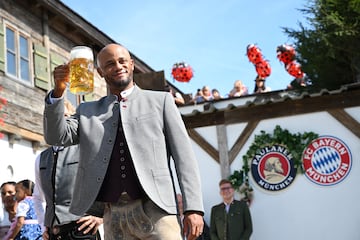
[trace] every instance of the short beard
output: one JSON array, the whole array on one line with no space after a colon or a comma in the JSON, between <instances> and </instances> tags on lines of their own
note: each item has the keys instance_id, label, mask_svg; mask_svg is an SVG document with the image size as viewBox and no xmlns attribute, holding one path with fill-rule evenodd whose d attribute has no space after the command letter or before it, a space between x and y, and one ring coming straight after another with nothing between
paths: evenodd
<instances>
[{"instance_id":1,"label":"short beard","mask_svg":"<svg viewBox=\"0 0 360 240\"><path fill-rule=\"evenodd\" d=\"M111 82L111 85L115 87L116 88L120 88L122 89L128 86L133 80L130 77L124 80L119 81Z\"/></svg>"},{"instance_id":2,"label":"short beard","mask_svg":"<svg viewBox=\"0 0 360 240\"><path fill-rule=\"evenodd\" d=\"M126 79L116 80L118 81L109 80L105 79L108 85L113 88L118 89L125 89L133 80L133 74L129 75Z\"/></svg>"}]
</instances>

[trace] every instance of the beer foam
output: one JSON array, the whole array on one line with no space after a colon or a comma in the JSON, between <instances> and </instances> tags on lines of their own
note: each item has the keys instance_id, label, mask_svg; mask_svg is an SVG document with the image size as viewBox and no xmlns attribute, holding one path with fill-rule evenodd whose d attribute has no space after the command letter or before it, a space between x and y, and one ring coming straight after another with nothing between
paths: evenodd
<instances>
[{"instance_id":1,"label":"beer foam","mask_svg":"<svg viewBox=\"0 0 360 240\"><path fill-rule=\"evenodd\" d=\"M72 48L70 53L70 57L71 59L78 58L84 58L88 59L93 60L93 54L92 50L88 47L84 46L78 46L73 48Z\"/></svg>"}]
</instances>

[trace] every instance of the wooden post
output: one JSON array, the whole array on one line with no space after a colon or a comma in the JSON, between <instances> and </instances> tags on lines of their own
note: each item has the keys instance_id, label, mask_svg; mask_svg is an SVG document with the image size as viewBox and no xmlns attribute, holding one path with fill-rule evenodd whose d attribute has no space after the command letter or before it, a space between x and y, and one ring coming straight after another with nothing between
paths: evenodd
<instances>
[{"instance_id":1,"label":"wooden post","mask_svg":"<svg viewBox=\"0 0 360 240\"><path fill-rule=\"evenodd\" d=\"M230 174L230 167L228 149L228 142L227 137L226 126L222 124L223 125L216 125L217 137L218 145L219 159L221 171L221 178L223 179L227 178Z\"/></svg>"}]
</instances>

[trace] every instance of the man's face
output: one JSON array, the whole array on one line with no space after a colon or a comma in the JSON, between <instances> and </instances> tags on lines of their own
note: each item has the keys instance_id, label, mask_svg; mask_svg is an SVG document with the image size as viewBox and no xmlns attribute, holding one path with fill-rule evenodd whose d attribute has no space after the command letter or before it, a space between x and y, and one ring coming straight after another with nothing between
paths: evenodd
<instances>
[{"instance_id":1,"label":"man's face","mask_svg":"<svg viewBox=\"0 0 360 240\"><path fill-rule=\"evenodd\" d=\"M111 90L111 89L122 90L129 88L133 85L133 80L134 62L131 58L129 52L124 48L118 45L112 44L103 49L99 56L99 65L100 65L98 70L100 75L104 77Z\"/></svg>"},{"instance_id":2,"label":"man's face","mask_svg":"<svg viewBox=\"0 0 360 240\"><path fill-rule=\"evenodd\" d=\"M262 87L264 84L264 80L262 79L258 79L257 78L256 83L258 87Z\"/></svg>"},{"instance_id":3,"label":"man's face","mask_svg":"<svg viewBox=\"0 0 360 240\"><path fill-rule=\"evenodd\" d=\"M277 173L283 173L284 171L282 167L282 164L279 159L277 159L274 164L275 170Z\"/></svg>"},{"instance_id":4,"label":"man's face","mask_svg":"<svg viewBox=\"0 0 360 240\"><path fill-rule=\"evenodd\" d=\"M237 80L234 84L234 90L235 88L236 92L240 92L241 91L243 86L242 87L242 82L238 81Z\"/></svg>"},{"instance_id":5,"label":"man's face","mask_svg":"<svg viewBox=\"0 0 360 240\"><path fill-rule=\"evenodd\" d=\"M3 202L5 207L9 207L15 204L14 195L15 197L15 186L11 184L5 184L1 189L1 194L2 202Z\"/></svg>"},{"instance_id":6,"label":"man's face","mask_svg":"<svg viewBox=\"0 0 360 240\"><path fill-rule=\"evenodd\" d=\"M203 95L206 96L210 96L210 89L208 87L204 87L206 88L203 88Z\"/></svg>"},{"instance_id":7,"label":"man's face","mask_svg":"<svg viewBox=\"0 0 360 240\"><path fill-rule=\"evenodd\" d=\"M234 194L234 189L230 183L225 183L220 186L220 194L224 200L228 200L232 198L233 198Z\"/></svg>"}]
</instances>

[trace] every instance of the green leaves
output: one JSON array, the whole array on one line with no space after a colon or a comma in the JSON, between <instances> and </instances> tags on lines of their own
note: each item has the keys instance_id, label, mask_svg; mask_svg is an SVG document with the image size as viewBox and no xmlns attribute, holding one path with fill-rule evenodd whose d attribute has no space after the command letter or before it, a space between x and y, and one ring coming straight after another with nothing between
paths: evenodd
<instances>
[{"instance_id":1,"label":"green leaves","mask_svg":"<svg viewBox=\"0 0 360 240\"><path fill-rule=\"evenodd\" d=\"M239 170L235 170L231 176L229 177L229 181L230 180L232 185L235 189L239 189L240 187L244 182L244 172L243 170L237 171Z\"/></svg>"},{"instance_id":2,"label":"green leaves","mask_svg":"<svg viewBox=\"0 0 360 240\"><path fill-rule=\"evenodd\" d=\"M311 80L312 84L307 90L316 91L323 88L330 90L337 89L343 85L355 82L360 81L359 77L360 71L359 67L360 61L360 0L309 0L305 8L300 10L306 16L309 24L306 28L304 24L299 24L300 30L296 30L284 27L284 31L287 35L295 40L296 51L298 52L297 59L301 65L302 69L306 74L307 78Z\"/></svg>"}]
</instances>

